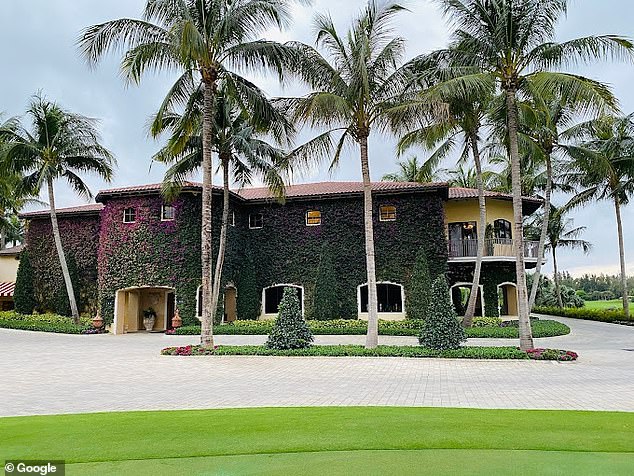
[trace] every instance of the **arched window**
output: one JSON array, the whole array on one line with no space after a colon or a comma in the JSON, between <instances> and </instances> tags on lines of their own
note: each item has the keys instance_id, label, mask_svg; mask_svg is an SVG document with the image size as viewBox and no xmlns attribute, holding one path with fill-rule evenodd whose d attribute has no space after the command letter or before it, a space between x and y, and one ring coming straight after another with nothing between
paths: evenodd
<instances>
[{"instance_id":1,"label":"arched window","mask_svg":"<svg viewBox=\"0 0 634 476\"><path fill-rule=\"evenodd\" d=\"M494 230L495 238L502 239L508 239L508 240L512 239L512 230L511 223L504 219L498 219L494 221Z\"/></svg>"},{"instance_id":2,"label":"arched window","mask_svg":"<svg viewBox=\"0 0 634 476\"><path fill-rule=\"evenodd\" d=\"M279 305L282 299L285 288L289 287L296 288L303 313L304 306L303 305L303 288L300 286L288 284L282 284L269 287L263 290L263 305L265 314L277 314L279 311Z\"/></svg>"},{"instance_id":3,"label":"arched window","mask_svg":"<svg viewBox=\"0 0 634 476\"><path fill-rule=\"evenodd\" d=\"M387 313L399 313L403 312L403 289L401 285L392 283L377 283L378 312ZM360 312L364 313L368 312L368 288L367 283L359 287Z\"/></svg>"},{"instance_id":4,"label":"arched window","mask_svg":"<svg viewBox=\"0 0 634 476\"><path fill-rule=\"evenodd\" d=\"M202 309L203 305L202 292L202 286L197 287L196 304L196 315L198 318L202 317Z\"/></svg>"}]
</instances>

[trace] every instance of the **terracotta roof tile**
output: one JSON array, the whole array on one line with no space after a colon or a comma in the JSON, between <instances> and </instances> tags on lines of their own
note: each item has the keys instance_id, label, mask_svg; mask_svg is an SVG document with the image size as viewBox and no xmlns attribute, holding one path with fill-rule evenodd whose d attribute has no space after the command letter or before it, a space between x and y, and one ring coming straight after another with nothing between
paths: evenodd
<instances>
[{"instance_id":1,"label":"terracotta roof tile","mask_svg":"<svg viewBox=\"0 0 634 476\"><path fill-rule=\"evenodd\" d=\"M97 213L103 209L103 205L100 203L92 203L94 204L89 204L71 207L57 209L56 211L58 215L69 215L88 214ZM21 213L19 218L27 218L48 217L50 214L50 210L41 210L29 212Z\"/></svg>"},{"instance_id":2,"label":"terracotta roof tile","mask_svg":"<svg viewBox=\"0 0 634 476\"><path fill-rule=\"evenodd\" d=\"M23 250L24 246L22 244L9 248L1 249L0 252L0 256L10 256L17 255Z\"/></svg>"},{"instance_id":3,"label":"terracotta roof tile","mask_svg":"<svg viewBox=\"0 0 634 476\"><path fill-rule=\"evenodd\" d=\"M331 181L327 182L310 183L291 185L286 187L286 197L290 198L359 193L363 192L363 182L347 182ZM434 183L426 184L411 182L389 182L373 182L372 187L373 191L383 192L394 191L419 191L446 187L446 183ZM255 187L237 190L237 194L247 200L261 200L274 198L274 195L265 187Z\"/></svg>"},{"instance_id":4,"label":"terracotta roof tile","mask_svg":"<svg viewBox=\"0 0 634 476\"><path fill-rule=\"evenodd\" d=\"M449 199L477 198L478 198L478 190L476 189L457 187L451 187L449 190ZM498 198L512 200L512 195L506 193L491 191L485 191L485 197ZM541 203L542 200L534 197L523 197L523 201L532 201Z\"/></svg>"}]
</instances>

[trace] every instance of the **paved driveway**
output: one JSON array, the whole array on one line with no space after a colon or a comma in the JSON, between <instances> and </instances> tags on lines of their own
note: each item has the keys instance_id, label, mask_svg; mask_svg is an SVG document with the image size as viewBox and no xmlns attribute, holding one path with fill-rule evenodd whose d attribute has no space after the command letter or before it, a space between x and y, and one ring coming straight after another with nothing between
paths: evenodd
<instances>
[{"instance_id":1,"label":"paved driveway","mask_svg":"<svg viewBox=\"0 0 634 476\"><path fill-rule=\"evenodd\" d=\"M0 329L0 416L130 410L211 408L221 407L340 405L381 405L511 408L608 410L634 411L634 352L623 349L634 349L634 328L561 318L573 329L572 335L538 340L535 345L576 350L582 355L577 363L386 358L168 357L158 355L163 346L196 343L196 336L166 336L159 334L72 336ZM263 342L262 336L217 336L220 345ZM316 343L363 343L363 336L319 336ZM508 345L517 343L511 340L471 339L469 345ZM381 337L381 343L414 344L416 339L403 337Z\"/></svg>"}]
</instances>

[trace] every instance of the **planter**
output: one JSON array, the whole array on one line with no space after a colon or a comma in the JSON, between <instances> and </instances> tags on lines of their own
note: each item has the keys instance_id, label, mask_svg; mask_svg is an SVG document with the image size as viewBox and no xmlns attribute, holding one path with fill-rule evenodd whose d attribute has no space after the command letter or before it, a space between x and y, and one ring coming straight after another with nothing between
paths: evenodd
<instances>
[{"instance_id":1,"label":"planter","mask_svg":"<svg viewBox=\"0 0 634 476\"><path fill-rule=\"evenodd\" d=\"M148 316L144 317L143 322L146 331L152 331L153 328L155 323L156 317L157 316L151 315L153 316Z\"/></svg>"},{"instance_id":2,"label":"planter","mask_svg":"<svg viewBox=\"0 0 634 476\"><path fill-rule=\"evenodd\" d=\"M100 311L98 311L96 316L92 319L92 326L96 329L98 329L102 327L104 323L104 321L100 314Z\"/></svg>"}]
</instances>

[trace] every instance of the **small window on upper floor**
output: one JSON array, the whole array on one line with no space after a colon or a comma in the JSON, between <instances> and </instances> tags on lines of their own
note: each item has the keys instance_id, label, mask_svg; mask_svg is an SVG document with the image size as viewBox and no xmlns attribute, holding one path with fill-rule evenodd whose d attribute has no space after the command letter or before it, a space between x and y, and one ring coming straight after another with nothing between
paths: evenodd
<instances>
[{"instance_id":1,"label":"small window on upper floor","mask_svg":"<svg viewBox=\"0 0 634 476\"><path fill-rule=\"evenodd\" d=\"M498 219L494 221L494 232L495 238L501 239L505 239L509 240L512 239L512 227L510 222L504 219Z\"/></svg>"},{"instance_id":2,"label":"small window on upper floor","mask_svg":"<svg viewBox=\"0 0 634 476\"><path fill-rule=\"evenodd\" d=\"M379 221L396 221L396 206L388 205L382 205L379 209Z\"/></svg>"},{"instance_id":3,"label":"small window on upper floor","mask_svg":"<svg viewBox=\"0 0 634 476\"><path fill-rule=\"evenodd\" d=\"M164 205L162 206L161 215L161 220L164 221L171 221L175 219L175 207L170 205Z\"/></svg>"},{"instance_id":4,"label":"small window on upper floor","mask_svg":"<svg viewBox=\"0 0 634 476\"><path fill-rule=\"evenodd\" d=\"M235 212L233 211L232 210L228 217L228 222L229 226L235 226Z\"/></svg>"},{"instance_id":5,"label":"small window on upper floor","mask_svg":"<svg viewBox=\"0 0 634 476\"><path fill-rule=\"evenodd\" d=\"M321 211L315 210L310 210L306 212L306 225L309 226L314 226L321 225Z\"/></svg>"},{"instance_id":6,"label":"small window on upper floor","mask_svg":"<svg viewBox=\"0 0 634 476\"><path fill-rule=\"evenodd\" d=\"M249 215L249 228L252 229L258 229L263 227L263 215L260 213L253 213Z\"/></svg>"},{"instance_id":7,"label":"small window on upper floor","mask_svg":"<svg viewBox=\"0 0 634 476\"><path fill-rule=\"evenodd\" d=\"M136 209L131 207L130 208L126 208L124 209L123 218L123 222L126 223L134 223L136 220Z\"/></svg>"}]
</instances>

